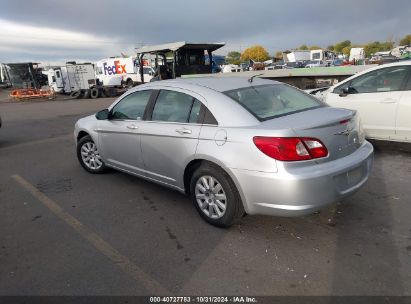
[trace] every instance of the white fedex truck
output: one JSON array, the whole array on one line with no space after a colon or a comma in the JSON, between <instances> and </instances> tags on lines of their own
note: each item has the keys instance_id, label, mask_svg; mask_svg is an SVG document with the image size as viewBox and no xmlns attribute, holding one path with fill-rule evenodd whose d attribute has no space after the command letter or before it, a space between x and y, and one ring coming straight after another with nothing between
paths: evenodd
<instances>
[{"instance_id":1,"label":"white fedex truck","mask_svg":"<svg viewBox=\"0 0 411 304\"><path fill-rule=\"evenodd\" d=\"M112 57L110 58L103 59L95 63L95 72L98 84L106 87L110 87L112 86L117 87L124 86L131 87L138 83L140 78L139 73L139 67L135 63L135 57ZM149 66L144 66L144 78L145 82L149 82L154 74L154 70Z\"/></svg>"}]
</instances>

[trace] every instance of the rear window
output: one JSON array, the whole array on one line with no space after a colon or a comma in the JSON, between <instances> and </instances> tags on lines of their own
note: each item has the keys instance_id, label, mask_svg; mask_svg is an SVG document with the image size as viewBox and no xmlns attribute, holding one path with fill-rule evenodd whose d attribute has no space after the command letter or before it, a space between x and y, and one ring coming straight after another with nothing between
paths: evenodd
<instances>
[{"instance_id":1,"label":"rear window","mask_svg":"<svg viewBox=\"0 0 411 304\"><path fill-rule=\"evenodd\" d=\"M223 92L228 96L237 101L259 120L266 120L294 113L325 106L322 102L317 99L290 86L283 84L270 85L252 86Z\"/></svg>"}]
</instances>

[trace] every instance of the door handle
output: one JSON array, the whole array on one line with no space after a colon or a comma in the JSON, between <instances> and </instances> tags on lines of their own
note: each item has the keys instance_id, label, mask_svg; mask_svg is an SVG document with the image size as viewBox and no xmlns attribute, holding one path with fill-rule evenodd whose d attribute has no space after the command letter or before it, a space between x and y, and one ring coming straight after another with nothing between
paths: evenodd
<instances>
[{"instance_id":1,"label":"door handle","mask_svg":"<svg viewBox=\"0 0 411 304\"><path fill-rule=\"evenodd\" d=\"M398 102L394 99L388 98L386 99L384 99L380 101L380 103L385 104L390 104Z\"/></svg>"},{"instance_id":2,"label":"door handle","mask_svg":"<svg viewBox=\"0 0 411 304\"><path fill-rule=\"evenodd\" d=\"M181 129L176 129L175 131L180 134L182 135L185 134L190 134L193 132L189 129L183 128Z\"/></svg>"},{"instance_id":3,"label":"door handle","mask_svg":"<svg viewBox=\"0 0 411 304\"><path fill-rule=\"evenodd\" d=\"M127 128L133 130L139 129L137 128L139 127L133 124L129 125L127 125Z\"/></svg>"}]
</instances>

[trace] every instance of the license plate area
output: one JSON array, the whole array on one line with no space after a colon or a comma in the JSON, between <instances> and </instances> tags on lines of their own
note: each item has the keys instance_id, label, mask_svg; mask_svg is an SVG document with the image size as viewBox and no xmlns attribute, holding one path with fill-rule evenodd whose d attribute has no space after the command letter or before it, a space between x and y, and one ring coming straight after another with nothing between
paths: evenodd
<instances>
[{"instance_id":1,"label":"license plate area","mask_svg":"<svg viewBox=\"0 0 411 304\"><path fill-rule=\"evenodd\" d=\"M354 169L347 172L347 183L349 187L353 186L359 183L363 178L364 171L362 166L359 167Z\"/></svg>"},{"instance_id":2,"label":"license plate area","mask_svg":"<svg viewBox=\"0 0 411 304\"><path fill-rule=\"evenodd\" d=\"M344 194L345 192L361 182L364 179L366 171L366 164L362 164L361 166L357 167L346 172L342 173L337 176L334 177L336 188L339 193Z\"/></svg>"}]
</instances>

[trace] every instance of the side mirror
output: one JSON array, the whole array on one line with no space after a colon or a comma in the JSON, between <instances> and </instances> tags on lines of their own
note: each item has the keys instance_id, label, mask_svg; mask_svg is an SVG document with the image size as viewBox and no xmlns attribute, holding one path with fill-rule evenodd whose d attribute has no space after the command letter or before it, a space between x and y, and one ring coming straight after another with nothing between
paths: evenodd
<instances>
[{"instance_id":1,"label":"side mirror","mask_svg":"<svg viewBox=\"0 0 411 304\"><path fill-rule=\"evenodd\" d=\"M102 111L97 112L95 116L97 120L108 120L110 115L110 113L108 109L103 109L105 110L100 110Z\"/></svg>"},{"instance_id":2,"label":"side mirror","mask_svg":"<svg viewBox=\"0 0 411 304\"><path fill-rule=\"evenodd\" d=\"M349 93L350 95L350 87L347 87L343 88L341 93L339 95L340 97L344 97L348 95Z\"/></svg>"}]
</instances>

